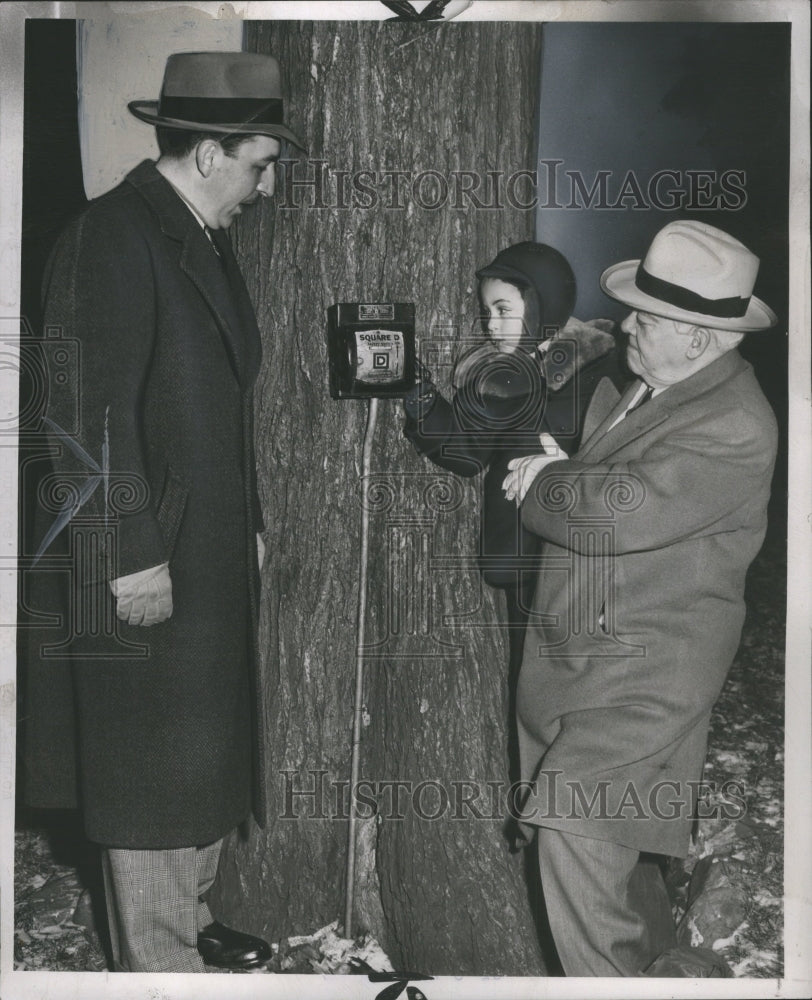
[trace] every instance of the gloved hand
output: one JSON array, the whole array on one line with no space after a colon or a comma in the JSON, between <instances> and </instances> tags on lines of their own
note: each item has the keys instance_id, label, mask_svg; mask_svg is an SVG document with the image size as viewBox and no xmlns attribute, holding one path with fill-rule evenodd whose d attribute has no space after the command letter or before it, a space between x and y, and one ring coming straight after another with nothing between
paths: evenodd
<instances>
[{"instance_id":1,"label":"gloved hand","mask_svg":"<svg viewBox=\"0 0 812 1000\"><path fill-rule=\"evenodd\" d=\"M515 500L517 505L521 504L535 479L545 466L555 461L565 460L568 456L557 444L554 438L548 432L541 432L540 437L540 442L545 452L544 454L513 459L507 463L510 471L504 480L502 486L507 500Z\"/></svg>"},{"instance_id":2,"label":"gloved hand","mask_svg":"<svg viewBox=\"0 0 812 1000\"><path fill-rule=\"evenodd\" d=\"M431 373L418 359L416 363L417 371L417 380L414 386L406 395L403 400L404 406L407 416L414 420L424 417L430 412L437 394L437 389L431 379Z\"/></svg>"},{"instance_id":3,"label":"gloved hand","mask_svg":"<svg viewBox=\"0 0 812 1000\"><path fill-rule=\"evenodd\" d=\"M172 593L172 584L167 562L154 567L118 578L109 583L116 600L116 609L117 617L131 625L151 626L169 618L173 612Z\"/></svg>"}]
</instances>

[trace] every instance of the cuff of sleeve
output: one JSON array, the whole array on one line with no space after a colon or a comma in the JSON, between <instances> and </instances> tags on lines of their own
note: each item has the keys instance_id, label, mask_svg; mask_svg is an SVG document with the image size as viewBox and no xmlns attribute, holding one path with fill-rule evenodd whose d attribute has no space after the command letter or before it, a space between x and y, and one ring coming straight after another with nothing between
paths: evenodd
<instances>
[{"instance_id":1,"label":"cuff of sleeve","mask_svg":"<svg viewBox=\"0 0 812 1000\"><path fill-rule=\"evenodd\" d=\"M125 596L129 592L134 590L143 583L155 577L162 570L168 568L168 563L165 562L158 565L133 573L122 576L110 581L110 586L114 596L119 597Z\"/></svg>"}]
</instances>

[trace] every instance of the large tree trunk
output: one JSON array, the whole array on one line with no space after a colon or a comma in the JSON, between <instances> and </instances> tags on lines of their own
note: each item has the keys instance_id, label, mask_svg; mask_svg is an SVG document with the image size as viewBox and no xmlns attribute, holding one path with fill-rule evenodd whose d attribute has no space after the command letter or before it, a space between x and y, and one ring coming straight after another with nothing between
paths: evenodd
<instances>
[{"instance_id":1,"label":"large tree trunk","mask_svg":"<svg viewBox=\"0 0 812 1000\"><path fill-rule=\"evenodd\" d=\"M260 637L266 683L269 825L232 839L224 856L215 904L230 920L272 938L311 931L343 915L347 821L336 816L347 796L330 783L349 780L362 505L359 473L367 403L328 398L324 309L335 301L414 301L425 357L446 390L451 361L477 316L474 270L511 242L533 237L533 212L511 206L504 180L533 165L540 26L532 24L254 23L246 24L246 48L277 55L288 80L288 118L309 143L310 158L328 161L321 192L281 181L275 203L243 218L235 240L264 337L264 365L257 388L256 427L260 489L269 533ZM520 856L507 853L495 786L507 784L507 635L499 625L501 595L483 585L472 559L478 547L480 480L461 481L418 458L403 437L400 403L381 402L368 499L371 523L364 731L360 775L368 783L403 781L399 802L379 785L378 816L361 822L355 928L373 931L397 965L438 974L543 974ZM449 185L447 198L437 175L415 185L403 177L397 195L382 171L436 171ZM479 209L456 186L452 172L468 170L482 178ZM340 208L336 171L373 171L361 180L376 193L363 196L347 179ZM316 168L301 162L292 176L313 178ZM319 799L289 794L321 787ZM472 809L461 802L480 794Z\"/></svg>"}]
</instances>

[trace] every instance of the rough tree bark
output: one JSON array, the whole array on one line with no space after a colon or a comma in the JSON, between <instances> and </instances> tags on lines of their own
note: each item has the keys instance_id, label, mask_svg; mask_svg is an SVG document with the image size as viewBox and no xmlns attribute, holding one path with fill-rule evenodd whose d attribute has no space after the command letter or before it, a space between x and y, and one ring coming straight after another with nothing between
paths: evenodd
<instances>
[{"instance_id":1,"label":"rough tree bark","mask_svg":"<svg viewBox=\"0 0 812 1000\"><path fill-rule=\"evenodd\" d=\"M367 403L328 398L324 309L335 301L414 301L424 354L444 387L461 338L471 335L476 309L474 270L506 244L533 236L533 213L511 205L504 182L513 173L533 167L537 76L541 27L530 23L446 24L248 22L246 48L274 54L283 62L292 127L308 140L310 159L327 161L319 187L291 187L291 181L318 175L312 163L289 168L274 202L243 218L234 237L264 338L264 362L257 389L256 428L260 489L269 535L260 636L266 682L265 705L271 819L267 828L233 836L224 855L214 904L242 927L274 938L311 931L343 915L347 821L333 817L347 797L329 783L349 779L361 513L360 461ZM496 783L507 783L507 636L499 626L498 594L484 585L470 561L478 546L479 480L461 481L430 466L403 440L400 404L381 402L369 492L371 547L362 778L372 783L403 781L399 800L378 785L378 815L361 822L355 930L370 929L398 966L442 974L543 974L520 857L509 855L491 799ZM475 171L480 205L459 190L474 184L454 171ZM363 171L357 187L336 173ZM289 792L321 788L318 800ZM520 201L529 194L521 181L513 192ZM480 794L473 810L461 801Z\"/></svg>"}]
</instances>

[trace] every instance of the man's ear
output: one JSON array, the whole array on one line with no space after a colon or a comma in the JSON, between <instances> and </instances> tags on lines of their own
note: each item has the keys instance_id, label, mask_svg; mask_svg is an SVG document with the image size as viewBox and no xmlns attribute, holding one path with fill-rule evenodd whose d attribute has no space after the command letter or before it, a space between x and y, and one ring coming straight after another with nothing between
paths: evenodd
<instances>
[{"instance_id":1,"label":"man's ear","mask_svg":"<svg viewBox=\"0 0 812 1000\"><path fill-rule=\"evenodd\" d=\"M693 327L689 336L689 345L685 355L690 360L696 360L704 354L711 341L711 335L708 329L701 327Z\"/></svg>"},{"instance_id":2,"label":"man's ear","mask_svg":"<svg viewBox=\"0 0 812 1000\"><path fill-rule=\"evenodd\" d=\"M215 155L220 146L215 139L207 138L199 142L195 150L195 161L198 172L204 177L209 177L214 168Z\"/></svg>"}]
</instances>

